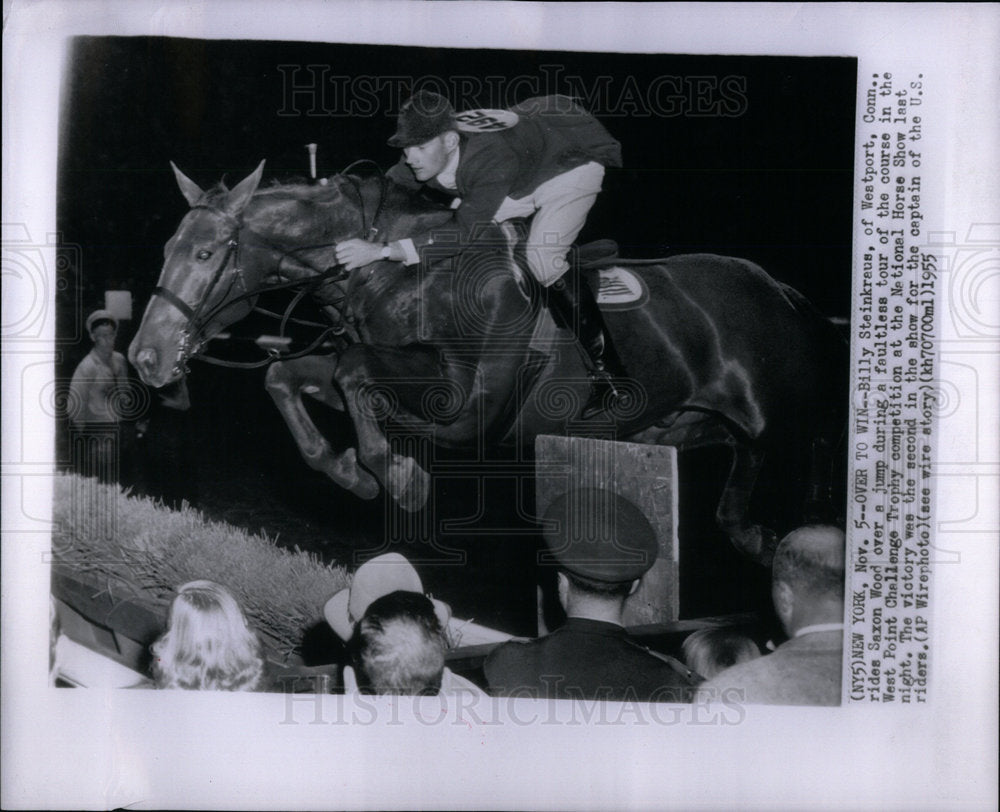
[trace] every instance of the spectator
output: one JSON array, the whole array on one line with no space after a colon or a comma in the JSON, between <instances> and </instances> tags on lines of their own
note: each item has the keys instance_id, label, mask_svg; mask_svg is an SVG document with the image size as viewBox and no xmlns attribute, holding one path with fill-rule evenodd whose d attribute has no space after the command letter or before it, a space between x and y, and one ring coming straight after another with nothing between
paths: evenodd
<instances>
[{"instance_id":1,"label":"spectator","mask_svg":"<svg viewBox=\"0 0 1000 812\"><path fill-rule=\"evenodd\" d=\"M687 701L691 689L686 668L673 658L655 654L631 639L623 625L624 601L637 589L641 578L656 560L658 548L655 534L642 512L627 500L604 489L576 489L556 499L545 514L544 542L559 568L557 576L559 597L568 617L564 627L535 641L506 643L493 651L484 666L491 692L503 695L631 701Z\"/></svg>"},{"instance_id":2,"label":"spectator","mask_svg":"<svg viewBox=\"0 0 1000 812\"><path fill-rule=\"evenodd\" d=\"M772 569L772 596L777 615L790 639L768 655L727 669L701 686L703 696L709 699L718 698L725 689L739 689L745 702L760 704L839 705L841 700L845 559L845 537L842 531L832 526L811 525L797 529L784 538L776 551Z\"/></svg>"},{"instance_id":3,"label":"spectator","mask_svg":"<svg viewBox=\"0 0 1000 812\"><path fill-rule=\"evenodd\" d=\"M417 592L395 591L374 601L358 624L352 643L353 674L351 666L345 667L345 688L349 691L354 687L365 693L405 695L437 695L442 687L445 647L440 624L430 600Z\"/></svg>"},{"instance_id":4,"label":"spectator","mask_svg":"<svg viewBox=\"0 0 1000 812\"><path fill-rule=\"evenodd\" d=\"M684 661L690 670L704 679L710 679L722 671L737 664L757 658L761 655L760 649L750 637L738 629L730 627L717 627L697 630L685 639L682 646Z\"/></svg>"},{"instance_id":5,"label":"spectator","mask_svg":"<svg viewBox=\"0 0 1000 812\"><path fill-rule=\"evenodd\" d=\"M351 647L353 666L345 666L343 679L346 692L413 694L465 692L486 696L478 686L447 668L443 663L447 647L446 632L451 613L447 604L424 595L420 578L407 560L399 554L389 553L366 562L356 572L349 588L337 593L327 602L324 613L328 623L342 640Z\"/></svg>"},{"instance_id":6,"label":"spectator","mask_svg":"<svg viewBox=\"0 0 1000 812\"><path fill-rule=\"evenodd\" d=\"M128 373L125 357L114 349L118 325L114 316L107 310L96 310L87 317L86 326L94 346L76 367L71 381L68 414L72 427L82 434L82 446L74 449L75 467L81 474L98 477L102 482L128 481L131 475L132 439L132 425L121 421L121 408L128 398Z\"/></svg>"},{"instance_id":7,"label":"spectator","mask_svg":"<svg viewBox=\"0 0 1000 812\"><path fill-rule=\"evenodd\" d=\"M151 647L154 658L152 669L156 687L195 690L250 691L260 689L264 676L264 663L258 638L250 628L237 602L224 587L212 581L198 580L182 585L171 607L168 629Z\"/></svg>"}]
</instances>

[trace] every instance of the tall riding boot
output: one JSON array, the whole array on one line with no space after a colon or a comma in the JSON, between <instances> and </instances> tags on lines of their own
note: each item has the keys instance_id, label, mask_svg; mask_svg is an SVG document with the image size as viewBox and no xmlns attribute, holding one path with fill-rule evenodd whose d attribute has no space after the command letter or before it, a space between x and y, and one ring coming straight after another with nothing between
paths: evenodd
<instances>
[{"instance_id":1,"label":"tall riding boot","mask_svg":"<svg viewBox=\"0 0 1000 812\"><path fill-rule=\"evenodd\" d=\"M589 285L582 278L577 280L576 291L563 277L548 288L548 303L557 324L572 330L585 350L590 361L591 393L580 415L586 419L612 406L620 396L606 367L604 356L606 344L602 317Z\"/></svg>"}]
</instances>

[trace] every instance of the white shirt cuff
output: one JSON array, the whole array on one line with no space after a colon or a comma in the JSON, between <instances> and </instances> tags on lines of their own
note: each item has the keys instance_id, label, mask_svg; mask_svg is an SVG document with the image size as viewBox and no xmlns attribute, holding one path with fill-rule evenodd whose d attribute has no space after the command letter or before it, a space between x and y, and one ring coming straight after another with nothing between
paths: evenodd
<instances>
[{"instance_id":1,"label":"white shirt cuff","mask_svg":"<svg viewBox=\"0 0 1000 812\"><path fill-rule=\"evenodd\" d=\"M421 261L412 239L407 238L395 242L401 249L405 258L403 262L406 266L417 264Z\"/></svg>"}]
</instances>

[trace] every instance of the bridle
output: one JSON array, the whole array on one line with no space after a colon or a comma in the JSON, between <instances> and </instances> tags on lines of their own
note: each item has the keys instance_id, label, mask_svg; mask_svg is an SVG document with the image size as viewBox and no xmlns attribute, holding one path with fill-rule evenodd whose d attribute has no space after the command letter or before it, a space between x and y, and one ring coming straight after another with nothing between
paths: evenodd
<instances>
[{"instance_id":1,"label":"bridle","mask_svg":"<svg viewBox=\"0 0 1000 812\"><path fill-rule=\"evenodd\" d=\"M343 325L344 315L339 303L330 305L342 316L341 324L327 326L292 317L292 313L304 296L324 284L341 282L351 274L335 265L322 270L297 255L302 252L335 247L336 243L310 245L288 250L246 227L242 219L218 207L200 203L190 208L209 211L226 221L233 230L226 242L226 251L199 303L193 307L168 287L157 285L151 295L163 298L188 319L182 330L178 351L171 376L189 373L187 362L193 358L224 367L250 369L266 366L278 360L290 360L311 354L333 334L350 344L351 339ZM242 362L212 357L200 352L204 341L199 338L207 325L221 313L242 302L270 292L298 289L282 316L256 307L261 312L281 319L280 337L284 339L284 331L289 322L322 328L321 334L306 347L294 353L282 353L275 348L265 349L266 357L258 361ZM240 261L240 235L243 231L279 255L277 266L269 276L281 277L281 266L286 259L293 260L312 271L312 275L262 286L252 291L247 287ZM379 168L381 183L377 205L369 223L361 183L346 172L359 164L378 165L365 159L353 163L337 176L348 179L357 195L361 220L361 233L370 241L380 232L377 224L385 198L386 179ZM230 264L229 282L218 303L203 313L214 292L227 275ZM237 284L242 288L242 293L231 295Z\"/></svg>"}]
</instances>

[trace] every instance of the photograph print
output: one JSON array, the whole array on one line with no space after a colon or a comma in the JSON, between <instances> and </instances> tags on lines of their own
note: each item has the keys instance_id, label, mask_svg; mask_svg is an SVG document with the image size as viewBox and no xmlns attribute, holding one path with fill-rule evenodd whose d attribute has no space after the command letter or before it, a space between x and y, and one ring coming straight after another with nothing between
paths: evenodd
<instances>
[{"instance_id":1,"label":"photograph print","mask_svg":"<svg viewBox=\"0 0 1000 812\"><path fill-rule=\"evenodd\" d=\"M856 58L551 52L121 36L77 36L69 40L61 103L58 169L57 390L50 682L60 686L349 694L442 695L633 702L839 705L841 693Z\"/></svg>"}]
</instances>

